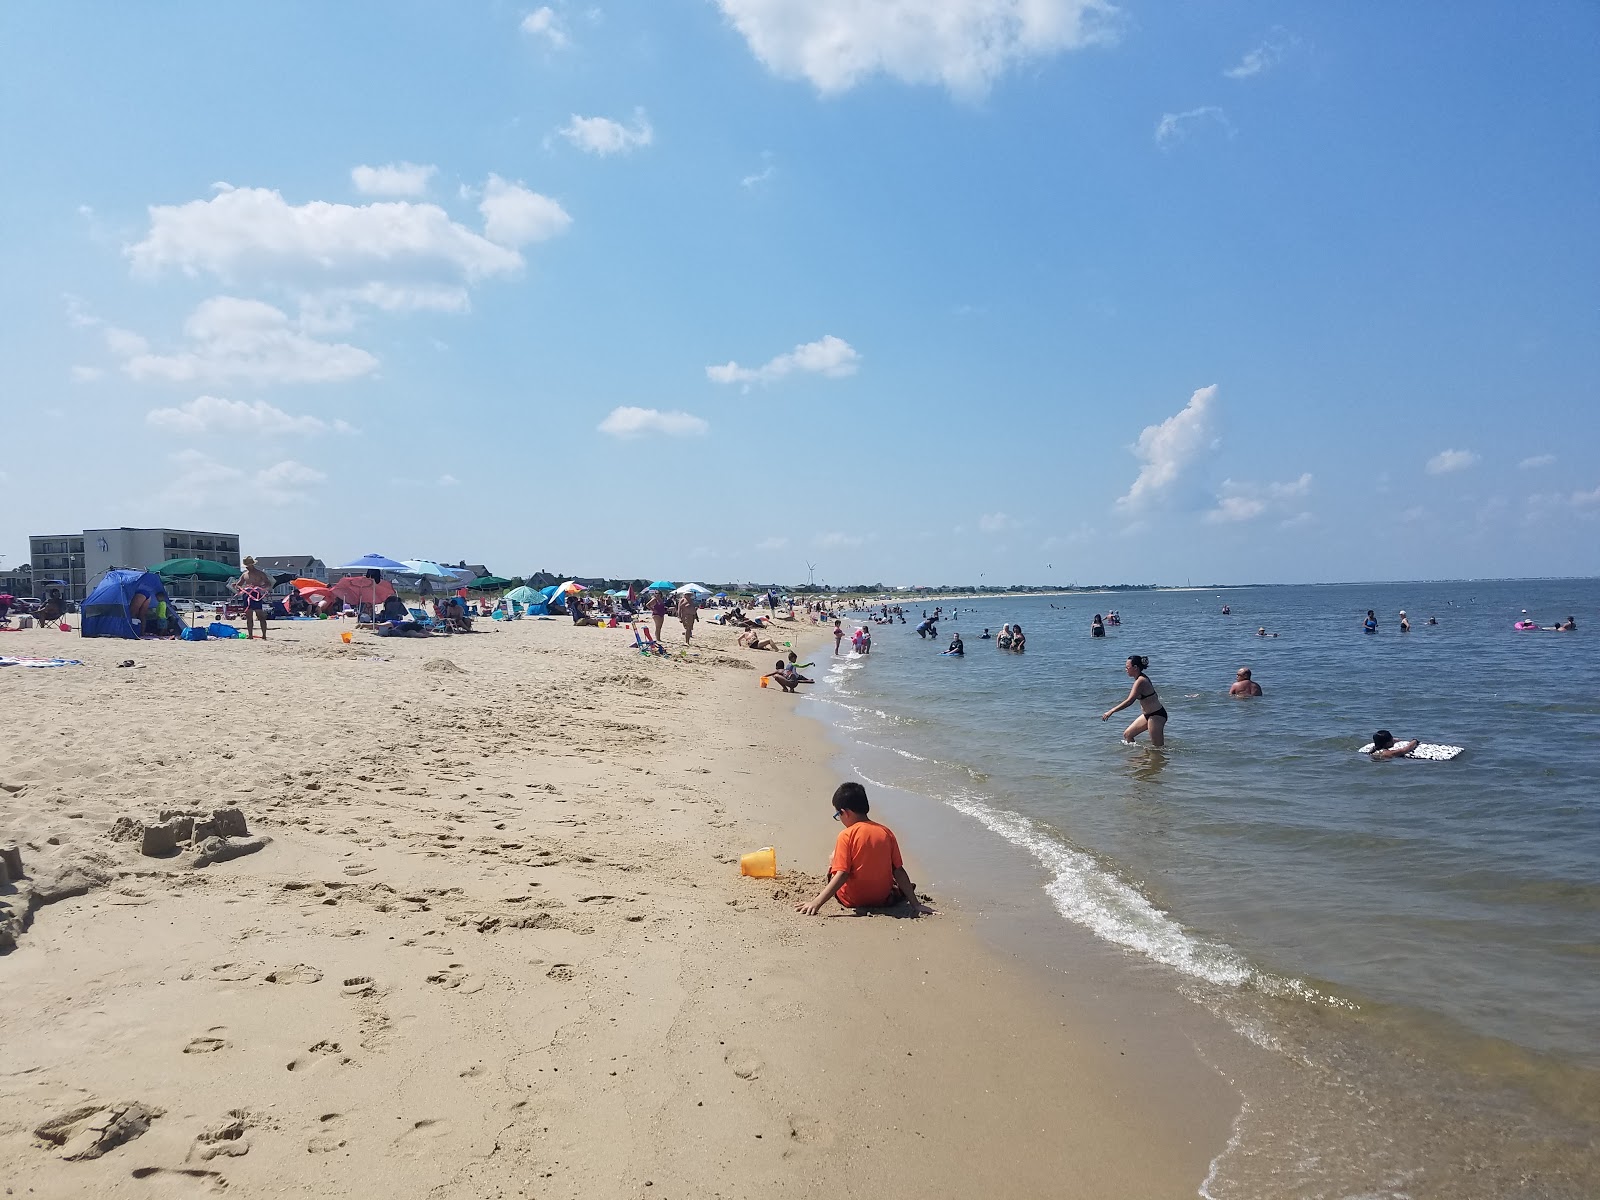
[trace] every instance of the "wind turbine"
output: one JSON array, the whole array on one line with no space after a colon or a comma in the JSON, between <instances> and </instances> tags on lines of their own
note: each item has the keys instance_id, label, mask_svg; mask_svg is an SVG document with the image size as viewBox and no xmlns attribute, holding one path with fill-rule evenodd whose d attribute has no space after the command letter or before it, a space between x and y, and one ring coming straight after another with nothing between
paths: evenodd
<instances>
[{"instance_id":1,"label":"wind turbine","mask_svg":"<svg viewBox=\"0 0 1600 1200\"><path fill-rule=\"evenodd\" d=\"M808 576L808 587L814 586L814 573L816 565L815 563L807 562Z\"/></svg>"}]
</instances>

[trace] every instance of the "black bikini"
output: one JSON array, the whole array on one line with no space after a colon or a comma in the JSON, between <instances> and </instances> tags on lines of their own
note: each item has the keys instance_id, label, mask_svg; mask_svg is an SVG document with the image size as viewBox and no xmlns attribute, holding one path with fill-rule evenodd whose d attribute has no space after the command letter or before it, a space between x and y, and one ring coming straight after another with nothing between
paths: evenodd
<instances>
[{"instance_id":1,"label":"black bikini","mask_svg":"<svg viewBox=\"0 0 1600 1200\"><path fill-rule=\"evenodd\" d=\"M1147 721L1151 718L1160 716L1163 720L1168 719L1168 713L1163 706L1151 712L1142 713ZM1147 698L1152 698L1156 696L1157 692L1152 683L1150 692L1135 696L1140 701ZM1149 683L1149 679L1145 678L1145 682Z\"/></svg>"}]
</instances>

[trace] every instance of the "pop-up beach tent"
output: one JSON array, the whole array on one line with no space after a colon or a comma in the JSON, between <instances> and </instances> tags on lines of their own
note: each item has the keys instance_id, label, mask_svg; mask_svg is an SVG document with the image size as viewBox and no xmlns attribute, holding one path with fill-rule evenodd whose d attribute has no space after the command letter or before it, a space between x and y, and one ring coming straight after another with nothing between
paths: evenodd
<instances>
[{"instance_id":1,"label":"pop-up beach tent","mask_svg":"<svg viewBox=\"0 0 1600 1200\"><path fill-rule=\"evenodd\" d=\"M132 611L136 606L141 612L164 587L161 578L152 572L136 569L114 568L105 573L93 586L81 606L81 637L117 637L135 640L141 635Z\"/></svg>"}]
</instances>

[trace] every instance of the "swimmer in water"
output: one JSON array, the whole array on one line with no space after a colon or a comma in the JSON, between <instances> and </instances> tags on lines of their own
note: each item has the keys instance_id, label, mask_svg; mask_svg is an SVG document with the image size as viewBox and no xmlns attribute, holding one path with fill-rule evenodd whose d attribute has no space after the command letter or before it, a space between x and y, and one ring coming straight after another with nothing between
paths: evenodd
<instances>
[{"instance_id":1,"label":"swimmer in water","mask_svg":"<svg viewBox=\"0 0 1600 1200\"><path fill-rule=\"evenodd\" d=\"M1141 715L1123 733L1122 740L1127 743L1133 742L1148 729L1152 745L1159 747L1164 744L1164 730L1169 715L1161 703L1155 687L1145 674L1149 659L1135 654L1128 658L1125 665L1125 673L1134 680L1128 696L1120 703L1102 715L1102 721L1138 702L1141 707Z\"/></svg>"},{"instance_id":2,"label":"swimmer in water","mask_svg":"<svg viewBox=\"0 0 1600 1200\"><path fill-rule=\"evenodd\" d=\"M1372 743L1373 749L1368 756L1374 761L1381 761L1401 757L1416 749L1420 742L1415 739L1397 743L1390 731L1380 730L1373 735Z\"/></svg>"},{"instance_id":3,"label":"swimmer in water","mask_svg":"<svg viewBox=\"0 0 1600 1200\"><path fill-rule=\"evenodd\" d=\"M1576 631L1576 625L1573 617L1569 615L1565 622L1554 627L1559 631Z\"/></svg>"},{"instance_id":4,"label":"swimmer in water","mask_svg":"<svg viewBox=\"0 0 1600 1200\"><path fill-rule=\"evenodd\" d=\"M957 656L964 656L964 644L960 635L957 632L953 637L948 649L946 653Z\"/></svg>"},{"instance_id":5,"label":"swimmer in water","mask_svg":"<svg viewBox=\"0 0 1600 1200\"><path fill-rule=\"evenodd\" d=\"M1261 696L1263 692L1261 686L1252 679L1251 669L1247 667L1240 667L1236 673L1236 679L1229 689L1230 696L1249 697Z\"/></svg>"},{"instance_id":6,"label":"swimmer in water","mask_svg":"<svg viewBox=\"0 0 1600 1200\"><path fill-rule=\"evenodd\" d=\"M980 640L992 640L992 635L986 626L982 633L980 636Z\"/></svg>"},{"instance_id":7,"label":"swimmer in water","mask_svg":"<svg viewBox=\"0 0 1600 1200\"><path fill-rule=\"evenodd\" d=\"M1405 610L1400 610L1399 615L1399 624L1400 632L1407 633L1411 631L1411 627Z\"/></svg>"},{"instance_id":8,"label":"swimmer in water","mask_svg":"<svg viewBox=\"0 0 1600 1200\"><path fill-rule=\"evenodd\" d=\"M1091 623L1091 637L1106 637L1104 622L1101 615L1097 613L1094 616Z\"/></svg>"},{"instance_id":9,"label":"swimmer in water","mask_svg":"<svg viewBox=\"0 0 1600 1200\"><path fill-rule=\"evenodd\" d=\"M1376 634L1378 626L1376 620L1374 610L1368 610L1363 625L1364 631L1368 634Z\"/></svg>"}]
</instances>

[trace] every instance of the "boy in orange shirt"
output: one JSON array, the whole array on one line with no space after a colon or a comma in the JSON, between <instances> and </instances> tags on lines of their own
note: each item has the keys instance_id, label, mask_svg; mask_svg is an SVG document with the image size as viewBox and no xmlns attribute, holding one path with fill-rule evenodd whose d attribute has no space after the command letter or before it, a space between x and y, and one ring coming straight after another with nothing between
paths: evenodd
<instances>
[{"instance_id":1,"label":"boy in orange shirt","mask_svg":"<svg viewBox=\"0 0 1600 1200\"><path fill-rule=\"evenodd\" d=\"M853 781L841 784L833 794L834 818L845 825L836 842L826 887L812 902L795 905L798 912L815 916L830 899L836 899L846 908L887 908L909 901L915 914L924 910L916 899L915 886L905 871L896 837L888 828L869 819L869 804L863 785Z\"/></svg>"}]
</instances>

